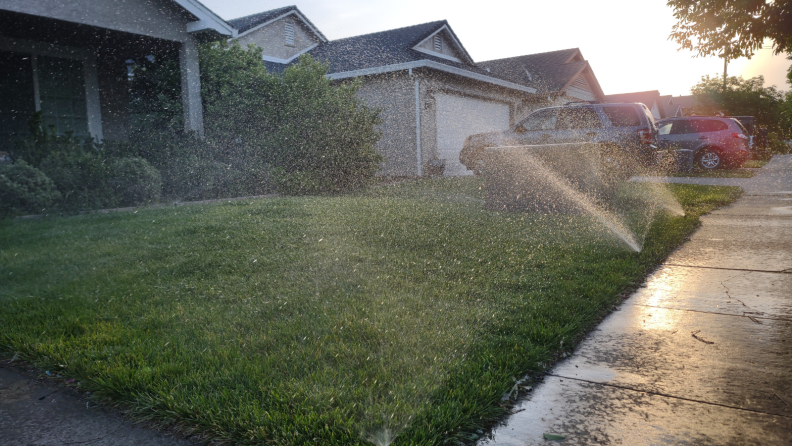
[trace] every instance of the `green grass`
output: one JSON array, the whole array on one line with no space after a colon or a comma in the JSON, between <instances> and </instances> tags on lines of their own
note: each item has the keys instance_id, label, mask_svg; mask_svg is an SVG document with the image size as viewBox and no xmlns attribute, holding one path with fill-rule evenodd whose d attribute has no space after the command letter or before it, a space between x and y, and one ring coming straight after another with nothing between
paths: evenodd
<instances>
[{"instance_id":1,"label":"green grass","mask_svg":"<svg viewBox=\"0 0 792 446\"><path fill-rule=\"evenodd\" d=\"M394 444L442 444L449 439L470 440L476 428L487 426L506 412L499 398L513 386L512 378L542 371L608 312L622 291L640 279L698 226L698 216L737 198L740 189L679 185L669 186L689 214L685 217L662 216L650 229L642 253L628 252L584 218L486 211L480 181L469 178L402 183L348 196L276 198L111 213L0 222L0 355L16 355L44 370L79 380L79 387L141 419L233 443L364 445L362 433L382 423L402 431Z\"/></svg>"},{"instance_id":2,"label":"green grass","mask_svg":"<svg viewBox=\"0 0 792 446\"><path fill-rule=\"evenodd\" d=\"M769 161L770 160L749 160L744 163L742 167L745 168L761 168L765 166Z\"/></svg>"},{"instance_id":3,"label":"green grass","mask_svg":"<svg viewBox=\"0 0 792 446\"><path fill-rule=\"evenodd\" d=\"M699 170L695 170L692 172L684 172L674 173L670 176L679 177L695 177L718 178L752 178L757 172L753 169L719 169L709 171Z\"/></svg>"}]
</instances>

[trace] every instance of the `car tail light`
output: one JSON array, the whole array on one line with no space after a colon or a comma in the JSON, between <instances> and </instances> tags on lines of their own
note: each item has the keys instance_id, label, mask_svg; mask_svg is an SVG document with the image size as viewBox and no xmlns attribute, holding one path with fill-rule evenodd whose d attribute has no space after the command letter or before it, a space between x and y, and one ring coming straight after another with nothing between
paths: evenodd
<instances>
[{"instance_id":1,"label":"car tail light","mask_svg":"<svg viewBox=\"0 0 792 446\"><path fill-rule=\"evenodd\" d=\"M741 133L732 133L732 135L733 137L745 140L749 140L750 138L747 136Z\"/></svg>"},{"instance_id":2,"label":"car tail light","mask_svg":"<svg viewBox=\"0 0 792 446\"><path fill-rule=\"evenodd\" d=\"M647 129L642 129L638 130L638 135L641 143L646 144L650 144L654 143L654 139L651 130Z\"/></svg>"}]
</instances>

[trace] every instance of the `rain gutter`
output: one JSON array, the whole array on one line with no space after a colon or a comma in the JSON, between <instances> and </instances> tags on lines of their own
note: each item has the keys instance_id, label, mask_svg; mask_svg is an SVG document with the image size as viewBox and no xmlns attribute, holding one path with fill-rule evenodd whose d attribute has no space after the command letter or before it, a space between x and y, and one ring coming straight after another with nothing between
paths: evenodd
<instances>
[{"instance_id":1,"label":"rain gutter","mask_svg":"<svg viewBox=\"0 0 792 446\"><path fill-rule=\"evenodd\" d=\"M406 70L411 70L419 68L429 68L448 73L500 86L533 94L537 92L536 88L529 87L462 69L437 62L429 60L420 60L417 61L389 65L328 74L327 78L331 80L337 80L370 75L374 75Z\"/></svg>"}]
</instances>

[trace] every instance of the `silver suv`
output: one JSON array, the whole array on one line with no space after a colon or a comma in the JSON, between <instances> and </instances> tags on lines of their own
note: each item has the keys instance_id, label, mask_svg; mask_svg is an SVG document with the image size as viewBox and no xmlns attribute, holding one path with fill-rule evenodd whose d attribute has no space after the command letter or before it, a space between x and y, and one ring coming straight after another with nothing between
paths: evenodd
<instances>
[{"instance_id":1,"label":"silver suv","mask_svg":"<svg viewBox=\"0 0 792 446\"><path fill-rule=\"evenodd\" d=\"M460 162L478 175L483 160L484 149L488 147L556 144L582 142L600 143L608 154L604 159L612 161L614 168L624 168L626 164L631 166L631 171L640 166L652 166L655 162L655 153L658 147L658 132L655 120L645 105L640 103L609 103L607 104L585 104L546 108L535 111L518 124L512 130L474 135L468 137L460 154Z\"/></svg>"},{"instance_id":2,"label":"silver suv","mask_svg":"<svg viewBox=\"0 0 792 446\"><path fill-rule=\"evenodd\" d=\"M660 147L664 149L684 149L691 150L694 154L694 160L700 168L709 170L727 167L740 167L750 156L750 139L748 132L737 119L725 117L677 117L658 121L659 131Z\"/></svg>"}]
</instances>

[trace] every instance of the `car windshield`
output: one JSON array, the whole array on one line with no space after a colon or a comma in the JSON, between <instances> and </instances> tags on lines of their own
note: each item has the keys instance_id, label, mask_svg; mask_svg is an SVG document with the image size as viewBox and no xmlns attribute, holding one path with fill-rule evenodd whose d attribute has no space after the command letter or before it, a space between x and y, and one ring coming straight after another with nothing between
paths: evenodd
<instances>
[{"instance_id":1,"label":"car windshield","mask_svg":"<svg viewBox=\"0 0 792 446\"><path fill-rule=\"evenodd\" d=\"M540 110L530 115L521 125L526 131L547 130L552 130L556 128L558 116L558 109L554 108L548 109Z\"/></svg>"}]
</instances>

